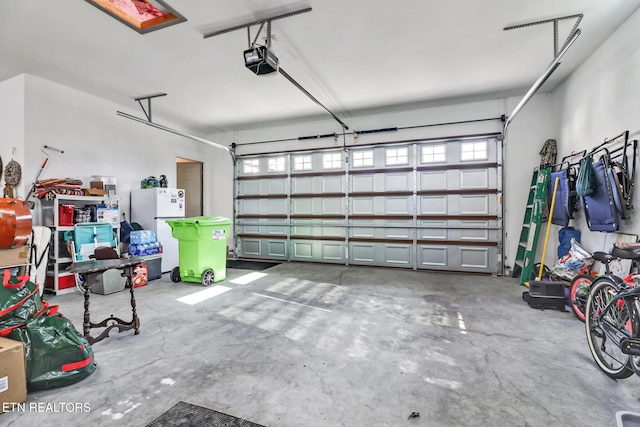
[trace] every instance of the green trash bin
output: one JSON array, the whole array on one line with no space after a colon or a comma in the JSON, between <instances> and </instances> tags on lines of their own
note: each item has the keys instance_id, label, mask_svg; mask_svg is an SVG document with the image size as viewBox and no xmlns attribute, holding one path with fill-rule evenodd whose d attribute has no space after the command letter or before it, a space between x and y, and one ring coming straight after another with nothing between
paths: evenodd
<instances>
[{"instance_id":1,"label":"green trash bin","mask_svg":"<svg viewBox=\"0 0 640 427\"><path fill-rule=\"evenodd\" d=\"M166 220L172 230L173 237L177 239L179 244L179 267L174 268L171 273L171 280L175 282L183 281L201 283L206 286L224 280L226 276L226 259L227 251L226 242L230 232L231 220L224 217L202 216L189 218Z\"/></svg>"}]
</instances>

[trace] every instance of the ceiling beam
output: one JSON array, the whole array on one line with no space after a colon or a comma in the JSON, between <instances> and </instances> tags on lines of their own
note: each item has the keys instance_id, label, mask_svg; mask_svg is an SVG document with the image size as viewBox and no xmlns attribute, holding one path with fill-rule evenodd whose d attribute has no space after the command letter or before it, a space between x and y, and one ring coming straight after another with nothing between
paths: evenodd
<instances>
[{"instance_id":1,"label":"ceiling beam","mask_svg":"<svg viewBox=\"0 0 640 427\"><path fill-rule=\"evenodd\" d=\"M311 7L302 9L296 11L274 16L247 23L224 29L205 34L203 36L204 39L216 36L234 31L241 29L248 28L252 26L285 18L305 13L312 11Z\"/></svg>"}]
</instances>

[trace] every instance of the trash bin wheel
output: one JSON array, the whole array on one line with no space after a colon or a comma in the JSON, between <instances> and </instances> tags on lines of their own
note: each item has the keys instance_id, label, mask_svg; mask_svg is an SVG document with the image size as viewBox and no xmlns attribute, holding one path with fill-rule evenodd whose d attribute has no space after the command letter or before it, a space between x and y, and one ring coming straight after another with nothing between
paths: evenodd
<instances>
[{"instance_id":1,"label":"trash bin wheel","mask_svg":"<svg viewBox=\"0 0 640 427\"><path fill-rule=\"evenodd\" d=\"M214 273L212 269L207 269L202 273L201 277L201 281L204 286L209 286L213 283L214 279Z\"/></svg>"},{"instance_id":2,"label":"trash bin wheel","mask_svg":"<svg viewBox=\"0 0 640 427\"><path fill-rule=\"evenodd\" d=\"M175 267L171 270L170 277L171 281L175 283L180 282L181 280L180 270L179 267Z\"/></svg>"}]
</instances>

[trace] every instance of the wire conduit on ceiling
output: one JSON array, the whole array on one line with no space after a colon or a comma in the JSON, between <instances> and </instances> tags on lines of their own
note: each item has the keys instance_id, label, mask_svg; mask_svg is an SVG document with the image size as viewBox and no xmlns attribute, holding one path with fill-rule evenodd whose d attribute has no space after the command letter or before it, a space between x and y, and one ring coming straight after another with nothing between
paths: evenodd
<instances>
[{"instance_id":1,"label":"wire conduit on ceiling","mask_svg":"<svg viewBox=\"0 0 640 427\"><path fill-rule=\"evenodd\" d=\"M229 148L220 144L192 135L173 129L167 127L123 112L117 111L117 115L125 118L139 122L158 129L202 143L227 151L232 157L233 160L234 156Z\"/></svg>"},{"instance_id":2,"label":"wire conduit on ceiling","mask_svg":"<svg viewBox=\"0 0 640 427\"><path fill-rule=\"evenodd\" d=\"M291 142L307 140L317 140L327 138L336 138L345 135L358 135L378 133L393 132L403 130L455 125L494 121L499 121L504 122L505 116L498 117L446 122L397 127L365 130L359 131L355 130L339 134L333 133L322 134L302 136L291 138L255 141L239 144L236 147L283 142ZM434 139L432 141L442 141L454 139L460 139L461 136L447 136ZM412 140L403 140L401 141L388 141L384 143L396 142L401 143L414 141ZM492 133L488 134L478 134L481 135L495 135ZM317 149L328 148L332 147L318 147ZM419 139L429 141L432 139ZM466 135L462 137L468 137Z\"/></svg>"}]
</instances>

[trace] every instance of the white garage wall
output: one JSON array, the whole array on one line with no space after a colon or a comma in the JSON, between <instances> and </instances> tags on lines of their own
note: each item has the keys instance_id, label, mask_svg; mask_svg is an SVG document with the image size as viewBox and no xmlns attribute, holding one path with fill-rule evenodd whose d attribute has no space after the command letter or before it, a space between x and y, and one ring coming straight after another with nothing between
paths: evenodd
<instances>
[{"instance_id":1,"label":"white garage wall","mask_svg":"<svg viewBox=\"0 0 640 427\"><path fill-rule=\"evenodd\" d=\"M572 152L595 147L607 138L611 138L629 129L631 139L640 139L640 43L640 11L637 11L607 40L553 93L553 103L559 122L559 158ZM591 251L610 249L604 246L604 233L588 231L583 212L579 211L574 222L574 227L582 231L582 242ZM631 219L622 221L620 231L640 235L640 222L635 218L640 208L640 195L637 184L634 195L636 215ZM555 244L557 247L557 233L558 227L554 227Z\"/></svg>"},{"instance_id":2,"label":"white garage wall","mask_svg":"<svg viewBox=\"0 0 640 427\"><path fill-rule=\"evenodd\" d=\"M506 134L505 157L506 176L505 183L505 231L506 235L505 244L505 264L513 268L532 177L533 169L540 164L540 150L547 139L557 139L557 119L553 114L552 98L549 94L541 93L533 97L513 120L509 126ZM508 115L512 112L522 97L507 99ZM538 243L538 260L541 255L546 230L543 226ZM549 246L548 252L557 252Z\"/></svg>"},{"instance_id":3,"label":"white garage wall","mask_svg":"<svg viewBox=\"0 0 640 427\"><path fill-rule=\"evenodd\" d=\"M4 167L12 158L13 147L17 148L14 160L24 167L25 151L25 120L24 101L25 81L24 76L17 77L0 83L0 155L3 165L0 182L0 196L5 184L4 175ZM14 196L18 197L22 197L26 196L21 187L14 189Z\"/></svg>"},{"instance_id":4,"label":"white garage wall","mask_svg":"<svg viewBox=\"0 0 640 427\"><path fill-rule=\"evenodd\" d=\"M218 215L231 216L232 199L222 202L214 190L216 186L224 187L230 185L226 176L232 174L231 158L219 149L116 116L117 109L138 116L144 116L138 108L127 109L108 101L31 75L23 75L0 83L0 95L6 92L11 96L0 96L0 117L8 126L2 126L7 141L20 140L20 129L24 131L23 144L21 151L23 176L18 195L24 198L45 157L41 149L45 144L64 150L64 154L51 153L50 160L40 178L78 178L88 187L91 175L115 176L122 207L129 220L129 200L130 190L139 186L141 180L148 176L166 174L170 187L176 183L176 156L204 162L204 205L205 215ZM10 157L10 149L4 142L1 146L3 160ZM154 120L176 130L181 128L154 116ZM35 224L39 221L37 208L34 214Z\"/></svg>"}]
</instances>

